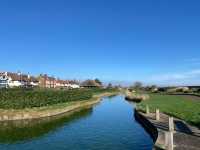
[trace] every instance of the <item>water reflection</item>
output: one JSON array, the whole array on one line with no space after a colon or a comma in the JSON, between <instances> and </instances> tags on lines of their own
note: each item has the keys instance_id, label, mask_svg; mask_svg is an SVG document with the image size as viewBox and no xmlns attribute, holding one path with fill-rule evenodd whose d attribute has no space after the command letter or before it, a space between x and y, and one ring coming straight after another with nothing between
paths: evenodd
<instances>
[{"instance_id":1,"label":"water reflection","mask_svg":"<svg viewBox=\"0 0 200 150\"><path fill-rule=\"evenodd\" d=\"M21 141L28 140L42 136L50 132L55 132L56 130L57 129L65 125L72 123L77 120L82 119L80 118L85 118L91 115L93 108L89 107L91 108L86 107L88 108L81 109L68 113L56 116L43 118L39 119L30 120L10 121L4 122L0 122L0 143L4 143L7 144L16 143Z\"/></svg>"},{"instance_id":2,"label":"water reflection","mask_svg":"<svg viewBox=\"0 0 200 150\"><path fill-rule=\"evenodd\" d=\"M11 123L4 123L0 124L0 150L45 150L43 149L52 150L100 150L104 149L109 150L129 150L133 149L138 150L151 150L153 142L150 136L134 118L134 113L133 109L128 102L124 100L124 96L117 96L110 98L104 97L100 104L95 107L86 109L75 113L75 114L66 116L66 115L54 117L31 121L26 121Z\"/></svg>"}]
</instances>

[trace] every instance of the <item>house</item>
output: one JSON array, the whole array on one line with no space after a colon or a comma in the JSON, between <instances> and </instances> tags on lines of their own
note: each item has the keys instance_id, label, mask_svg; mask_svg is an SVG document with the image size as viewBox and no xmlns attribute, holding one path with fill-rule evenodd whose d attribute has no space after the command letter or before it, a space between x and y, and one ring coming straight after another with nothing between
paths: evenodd
<instances>
[{"instance_id":1,"label":"house","mask_svg":"<svg viewBox=\"0 0 200 150\"><path fill-rule=\"evenodd\" d=\"M73 89L80 88L80 86L78 82L74 80L68 80L66 86Z\"/></svg>"},{"instance_id":2,"label":"house","mask_svg":"<svg viewBox=\"0 0 200 150\"><path fill-rule=\"evenodd\" d=\"M29 79L29 85L32 87L39 86L39 81L36 77L32 76L31 76L27 78Z\"/></svg>"},{"instance_id":3,"label":"house","mask_svg":"<svg viewBox=\"0 0 200 150\"><path fill-rule=\"evenodd\" d=\"M38 77L39 83L39 87L46 88L55 88L56 86L56 79L54 77L50 77L46 74L42 75L42 74Z\"/></svg>"},{"instance_id":4,"label":"house","mask_svg":"<svg viewBox=\"0 0 200 150\"><path fill-rule=\"evenodd\" d=\"M39 87L46 88L55 88L56 86L56 79L54 77L50 77L46 74L43 75L41 74L38 79L39 81Z\"/></svg>"},{"instance_id":5,"label":"house","mask_svg":"<svg viewBox=\"0 0 200 150\"><path fill-rule=\"evenodd\" d=\"M57 79L53 77L49 77L47 74L43 75L42 74L38 77L39 81L39 87L46 88L80 88L79 84L77 82L70 80L65 80Z\"/></svg>"},{"instance_id":6,"label":"house","mask_svg":"<svg viewBox=\"0 0 200 150\"><path fill-rule=\"evenodd\" d=\"M19 73L18 71L18 73L6 72L1 72L0 75L0 86L1 88L16 87L24 87L37 86L38 84L38 80L35 78L29 75Z\"/></svg>"},{"instance_id":7,"label":"house","mask_svg":"<svg viewBox=\"0 0 200 150\"><path fill-rule=\"evenodd\" d=\"M56 87L59 88L66 88L71 89L80 88L79 84L75 81L71 80L63 80L57 79L56 82Z\"/></svg>"},{"instance_id":8,"label":"house","mask_svg":"<svg viewBox=\"0 0 200 150\"><path fill-rule=\"evenodd\" d=\"M0 72L0 88L17 87L33 87L38 86L42 88L76 88L80 88L80 87L77 81L73 80L63 80L57 79L53 77L51 77L46 74L40 74L40 76L36 78L37 77L31 76L28 74L21 74L20 72L16 73L8 72Z\"/></svg>"},{"instance_id":9,"label":"house","mask_svg":"<svg viewBox=\"0 0 200 150\"><path fill-rule=\"evenodd\" d=\"M7 75L6 74L6 73L1 72L0 75L0 88L8 88L9 79Z\"/></svg>"},{"instance_id":10,"label":"house","mask_svg":"<svg viewBox=\"0 0 200 150\"><path fill-rule=\"evenodd\" d=\"M1 72L0 75L0 79L1 87L3 88L5 88L12 87L10 88L14 87L18 87L23 86L22 77L20 74L9 72Z\"/></svg>"},{"instance_id":11,"label":"house","mask_svg":"<svg viewBox=\"0 0 200 150\"><path fill-rule=\"evenodd\" d=\"M103 87L98 83L94 81L96 80L87 80L81 83L81 87L92 88L99 87Z\"/></svg>"},{"instance_id":12,"label":"house","mask_svg":"<svg viewBox=\"0 0 200 150\"><path fill-rule=\"evenodd\" d=\"M57 88L61 88L65 87L66 83L66 81L64 80L57 79L56 82L56 86Z\"/></svg>"}]
</instances>

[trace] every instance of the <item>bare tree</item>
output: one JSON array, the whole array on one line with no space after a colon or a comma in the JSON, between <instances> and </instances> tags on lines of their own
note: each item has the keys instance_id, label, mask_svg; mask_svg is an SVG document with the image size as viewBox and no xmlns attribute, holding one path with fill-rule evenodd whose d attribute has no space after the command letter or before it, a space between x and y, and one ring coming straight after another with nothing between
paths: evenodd
<instances>
[{"instance_id":1,"label":"bare tree","mask_svg":"<svg viewBox=\"0 0 200 150\"><path fill-rule=\"evenodd\" d=\"M108 88L112 88L113 86L110 82L107 87Z\"/></svg>"},{"instance_id":2,"label":"bare tree","mask_svg":"<svg viewBox=\"0 0 200 150\"><path fill-rule=\"evenodd\" d=\"M100 85L102 85L102 83L97 77L94 81Z\"/></svg>"},{"instance_id":3,"label":"bare tree","mask_svg":"<svg viewBox=\"0 0 200 150\"><path fill-rule=\"evenodd\" d=\"M138 90L142 89L142 84L143 86L142 82L136 81L133 85L133 89Z\"/></svg>"}]
</instances>

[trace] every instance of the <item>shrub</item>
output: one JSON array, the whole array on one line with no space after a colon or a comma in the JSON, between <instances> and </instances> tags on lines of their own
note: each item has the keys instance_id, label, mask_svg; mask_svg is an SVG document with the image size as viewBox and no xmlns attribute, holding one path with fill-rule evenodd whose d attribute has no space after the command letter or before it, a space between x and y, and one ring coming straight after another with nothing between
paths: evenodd
<instances>
[{"instance_id":1,"label":"shrub","mask_svg":"<svg viewBox=\"0 0 200 150\"><path fill-rule=\"evenodd\" d=\"M87 90L62 90L45 90L23 89L4 89L0 90L0 108L9 109L9 108L18 109L36 107L38 107L50 105L60 103L71 101L82 100L86 100L91 98L92 96L92 92Z\"/></svg>"},{"instance_id":2,"label":"shrub","mask_svg":"<svg viewBox=\"0 0 200 150\"><path fill-rule=\"evenodd\" d=\"M31 88L27 89L19 88L15 88L13 89L0 89L0 108L7 109L21 109L26 108L39 107L51 105L61 103L73 101L87 100L91 98L92 98L93 94L97 94L105 92L112 92L116 90L117 89L103 89L99 88L85 89L74 89L66 90L46 89L39 89L41 88L33 89Z\"/></svg>"}]
</instances>

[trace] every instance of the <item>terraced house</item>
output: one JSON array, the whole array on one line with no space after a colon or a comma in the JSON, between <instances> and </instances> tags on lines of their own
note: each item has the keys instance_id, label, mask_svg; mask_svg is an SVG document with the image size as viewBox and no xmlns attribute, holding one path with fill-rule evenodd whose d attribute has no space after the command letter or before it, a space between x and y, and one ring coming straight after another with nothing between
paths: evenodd
<instances>
[{"instance_id":1,"label":"terraced house","mask_svg":"<svg viewBox=\"0 0 200 150\"><path fill-rule=\"evenodd\" d=\"M38 79L39 79L39 87L46 88L80 88L79 84L77 84L79 83L73 80L65 80L57 79L53 77L50 77L46 74L43 75L41 74Z\"/></svg>"},{"instance_id":2,"label":"terraced house","mask_svg":"<svg viewBox=\"0 0 200 150\"><path fill-rule=\"evenodd\" d=\"M16 73L8 72L0 72L0 87L3 88L7 88L11 87L9 88L18 87L29 87L38 86L39 81L38 83L37 77L36 79L35 77L28 75L30 74L21 74L20 72Z\"/></svg>"},{"instance_id":3,"label":"terraced house","mask_svg":"<svg viewBox=\"0 0 200 150\"><path fill-rule=\"evenodd\" d=\"M39 78L38 76L39 83L39 87L46 88L55 88L56 86L56 78L52 77L50 77L46 74L42 75L44 74L40 74Z\"/></svg>"},{"instance_id":4,"label":"terraced house","mask_svg":"<svg viewBox=\"0 0 200 150\"><path fill-rule=\"evenodd\" d=\"M0 88L5 88L22 87L35 87L37 86L43 88L78 88L80 87L77 81L73 80L66 80L56 79L55 77L51 77L46 74L41 74L37 77L31 76L28 74L23 74L19 72L18 73L6 72L0 72Z\"/></svg>"}]
</instances>

